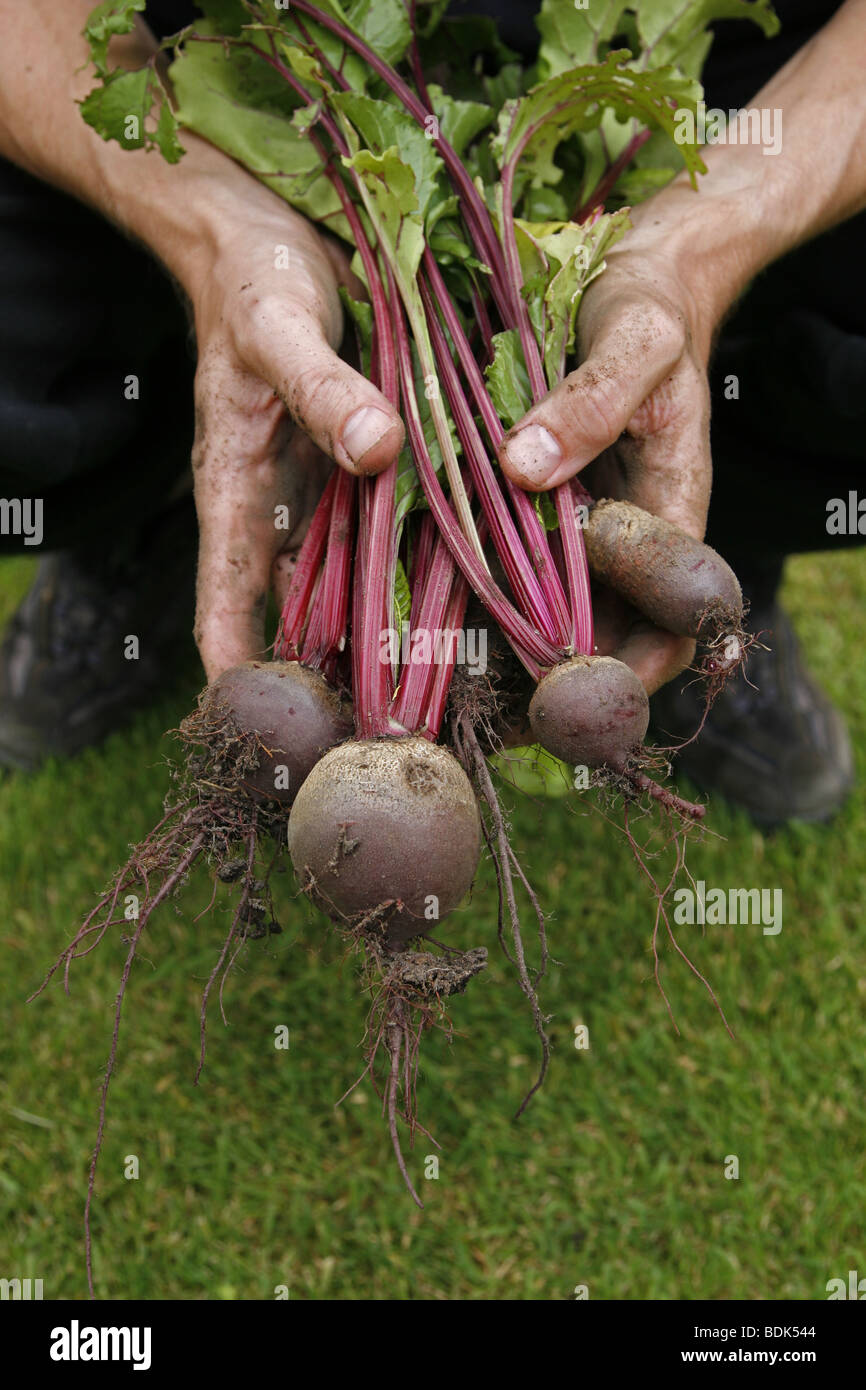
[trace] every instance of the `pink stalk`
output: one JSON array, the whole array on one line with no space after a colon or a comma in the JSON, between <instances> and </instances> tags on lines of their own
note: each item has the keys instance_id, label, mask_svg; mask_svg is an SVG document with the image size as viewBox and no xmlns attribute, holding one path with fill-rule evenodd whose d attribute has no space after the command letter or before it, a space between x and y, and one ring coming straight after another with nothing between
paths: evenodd
<instances>
[{"instance_id":1,"label":"pink stalk","mask_svg":"<svg viewBox=\"0 0 866 1390\"><path fill-rule=\"evenodd\" d=\"M309 620L300 653L299 659L303 665L319 669L322 664L321 660L323 641L323 618L320 600L320 596L322 585L322 572L320 572L316 592L311 603Z\"/></svg>"},{"instance_id":2,"label":"pink stalk","mask_svg":"<svg viewBox=\"0 0 866 1390\"><path fill-rule=\"evenodd\" d=\"M542 668L553 666L563 659L564 653L541 636L508 601L477 557L461 531L454 511L445 496L429 455L416 400L410 348L402 307L394 304L394 322L398 362L406 422L416 468L431 511L461 571L510 641L518 657L535 679L539 679Z\"/></svg>"},{"instance_id":3,"label":"pink stalk","mask_svg":"<svg viewBox=\"0 0 866 1390\"><path fill-rule=\"evenodd\" d=\"M391 662L381 660L384 632L391 627L397 550L394 520L397 465L396 461L373 479L365 480L365 523L357 544L363 556L362 584L356 586L356 605L353 632L355 721L357 737L364 739L386 734L389 730L389 709L394 689ZM398 404L393 338L386 328L391 314L374 260L371 268L384 304L384 317L378 322L383 330L377 337L378 348L375 375L376 384L394 405Z\"/></svg>"},{"instance_id":4,"label":"pink stalk","mask_svg":"<svg viewBox=\"0 0 866 1390\"><path fill-rule=\"evenodd\" d=\"M299 552L284 603L274 652L282 659L290 660L298 659L298 651L310 602L324 556L330 524L330 518L337 475L332 474L321 497Z\"/></svg>"},{"instance_id":5,"label":"pink stalk","mask_svg":"<svg viewBox=\"0 0 866 1390\"><path fill-rule=\"evenodd\" d=\"M319 621L315 629L312 620L306 637L302 659L304 664L319 670L336 653L343 650L346 642L352 553L352 537L357 479L341 468L337 468L325 564L321 588L317 598L316 611Z\"/></svg>"},{"instance_id":6,"label":"pink stalk","mask_svg":"<svg viewBox=\"0 0 866 1390\"><path fill-rule=\"evenodd\" d=\"M396 462L377 476L372 486L372 498L369 511L366 582L361 603L361 628L356 637L361 646L360 685L354 690L356 727L359 738L368 738L387 733L389 708L393 693L391 662L380 659L385 631L392 626L393 569L387 561L395 546L394 509L397 466Z\"/></svg>"},{"instance_id":7,"label":"pink stalk","mask_svg":"<svg viewBox=\"0 0 866 1390\"><path fill-rule=\"evenodd\" d=\"M556 626L551 617L544 593L525 555L518 533L491 465L465 396L427 286L422 280L421 289L438 369L484 514L489 523L495 547L517 601L525 615L533 620L552 643L557 641Z\"/></svg>"},{"instance_id":8,"label":"pink stalk","mask_svg":"<svg viewBox=\"0 0 866 1390\"><path fill-rule=\"evenodd\" d=\"M362 677L363 654L359 636L362 629L363 602L367 587L367 578L369 566L369 520L372 480L366 477L358 479L358 514L352 596L352 633L351 648L352 670L352 691L360 690Z\"/></svg>"},{"instance_id":9,"label":"pink stalk","mask_svg":"<svg viewBox=\"0 0 866 1390\"><path fill-rule=\"evenodd\" d=\"M458 192L468 227L475 243L492 272L491 289L501 313L509 301L503 256L487 207L457 153L446 139L439 134L433 141L445 164ZM417 122L423 127L429 113L416 95L398 73L367 44L344 24L321 11L308 0L292 0L293 9L306 14L333 33L365 60L371 68L390 88Z\"/></svg>"},{"instance_id":10,"label":"pink stalk","mask_svg":"<svg viewBox=\"0 0 866 1390\"><path fill-rule=\"evenodd\" d=\"M506 272L512 291L513 312L512 317L518 330L533 397L537 403L548 393L541 356L529 315L528 306L522 294L523 280L513 218L513 188L516 159L505 164L501 172L502 220L501 232Z\"/></svg>"},{"instance_id":11,"label":"pink stalk","mask_svg":"<svg viewBox=\"0 0 866 1390\"><path fill-rule=\"evenodd\" d=\"M250 42L236 43L237 47L245 49L264 59L287 83L308 106L314 105L312 96L288 66L276 54L273 39L270 35L271 53L267 53L257 45ZM326 110L321 107L316 117L332 140L340 155L349 155L349 149L336 123ZM192 35L198 41L223 43L224 39ZM323 66L330 67L324 56L317 49L317 56ZM310 139L314 138L311 130Z\"/></svg>"},{"instance_id":12,"label":"pink stalk","mask_svg":"<svg viewBox=\"0 0 866 1390\"><path fill-rule=\"evenodd\" d=\"M392 711L394 720L409 732L415 732L421 725L428 690L431 684L435 653L428 662L413 661L411 639L415 633L427 634L432 644L436 632L442 630L451 592L455 569L453 558L441 535L437 538L428 570L418 576L422 580L420 599L416 607L414 594L409 654L409 660L404 663L399 687Z\"/></svg>"},{"instance_id":13,"label":"pink stalk","mask_svg":"<svg viewBox=\"0 0 866 1390\"><path fill-rule=\"evenodd\" d=\"M410 0L409 9L409 20L412 37L409 52L409 59L413 77L419 95L429 112L433 110L432 105L421 62L416 31L416 0Z\"/></svg>"},{"instance_id":14,"label":"pink stalk","mask_svg":"<svg viewBox=\"0 0 866 1390\"><path fill-rule=\"evenodd\" d=\"M432 558L436 535L435 523L432 514L426 509L416 531L409 563L408 581L413 605L410 620L414 621L416 597L420 600L423 581Z\"/></svg>"},{"instance_id":15,"label":"pink stalk","mask_svg":"<svg viewBox=\"0 0 866 1390\"><path fill-rule=\"evenodd\" d=\"M479 364L482 369L492 361L494 356L493 329L486 304L479 290L474 277L471 282L471 294L475 323L479 331L484 349L483 359Z\"/></svg>"},{"instance_id":16,"label":"pink stalk","mask_svg":"<svg viewBox=\"0 0 866 1390\"><path fill-rule=\"evenodd\" d=\"M652 132L648 129L643 129L633 136L616 160L609 166L596 186L583 203L573 212L572 221L581 223L597 208L602 208L615 187L618 180L638 151L650 137Z\"/></svg>"},{"instance_id":17,"label":"pink stalk","mask_svg":"<svg viewBox=\"0 0 866 1390\"><path fill-rule=\"evenodd\" d=\"M506 490L514 508L530 558L544 594L545 602L555 621L553 640L564 646L570 645L573 624L563 587L551 557L547 533L528 494L503 475ZM435 299L455 347L460 365L494 451L498 451L505 433L489 395L484 378L476 361L435 259L427 248L424 254L424 267Z\"/></svg>"},{"instance_id":18,"label":"pink stalk","mask_svg":"<svg viewBox=\"0 0 866 1390\"><path fill-rule=\"evenodd\" d=\"M446 706L456 659L456 640L451 644L448 660L440 662L434 668L422 734L433 742L437 740ZM455 572L452 583L450 597L442 625L443 629L455 633L463 628L470 587L462 574Z\"/></svg>"},{"instance_id":19,"label":"pink stalk","mask_svg":"<svg viewBox=\"0 0 866 1390\"><path fill-rule=\"evenodd\" d=\"M529 132L504 167L501 175L502 207L501 230L505 260L510 280L513 286L518 328L534 399L537 403L548 393L542 360L529 315L528 306L522 294L523 280L516 238L513 213L513 184L515 168L531 132ZM582 651L592 651L593 628L588 567L582 538L574 516L574 503L570 483L566 482L555 489L554 498L559 519L575 640Z\"/></svg>"},{"instance_id":20,"label":"pink stalk","mask_svg":"<svg viewBox=\"0 0 866 1390\"><path fill-rule=\"evenodd\" d=\"M574 499L570 486L566 483L556 489L554 494L569 592L572 596L575 627L571 645L576 652L583 654L592 654L594 637L588 568L582 532L576 521Z\"/></svg>"}]
</instances>

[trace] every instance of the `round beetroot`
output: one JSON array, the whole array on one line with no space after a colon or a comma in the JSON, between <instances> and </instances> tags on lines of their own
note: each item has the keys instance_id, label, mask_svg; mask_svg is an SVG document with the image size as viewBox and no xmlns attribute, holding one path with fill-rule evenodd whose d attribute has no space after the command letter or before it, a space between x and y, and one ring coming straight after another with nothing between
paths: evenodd
<instances>
[{"instance_id":1,"label":"round beetroot","mask_svg":"<svg viewBox=\"0 0 866 1390\"><path fill-rule=\"evenodd\" d=\"M328 748L352 735L351 707L326 681L322 675L295 662L249 662L222 673L206 690L203 702L204 713L212 717L228 714L239 733L255 735L259 760L258 767L243 772L239 779L245 790L256 799L274 799L289 806L315 763Z\"/></svg>"},{"instance_id":2,"label":"round beetroot","mask_svg":"<svg viewBox=\"0 0 866 1390\"><path fill-rule=\"evenodd\" d=\"M433 931L444 916L458 905L472 885L480 854L482 824L470 780L449 751L418 736L404 738L345 743L331 750L313 769L296 798L289 821L288 840L293 866L311 897L332 919L350 924L386 925L388 945L398 948L414 936Z\"/></svg>"},{"instance_id":3,"label":"round beetroot","mask_svg":"<svg viewBox=\"0 0 866 1390\"><path fill-rule=\"evenodd\" d=\"M573 658L553 668L539 683L529 705L530 722L535 739L553 755L572 765L606 766L620 772L642 742L647 730L649 718L648 698L641 682L629 667L612 657L582 655Z\"/></svg>"}]
</instances>

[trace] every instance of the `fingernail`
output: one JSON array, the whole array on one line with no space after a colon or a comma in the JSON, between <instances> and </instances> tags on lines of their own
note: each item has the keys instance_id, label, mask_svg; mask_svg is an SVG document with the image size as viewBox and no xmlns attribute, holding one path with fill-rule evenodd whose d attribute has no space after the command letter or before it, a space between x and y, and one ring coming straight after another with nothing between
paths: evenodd
<instances>
[{"instance_id":1,"label":"fingernail","mask_svg":"<svg viewBox=\"0 0 866 1390\"><path fill-rule=\"evenodd\" d=\"M554 471L562 462L562 451L555 437L546 427L539 425L527 425L507 440L505 452L509 464L533 485L541 485L547 482Z\"/></svg>"},{"instance_id":2,"label":"fingernail","mask_svg":"<svg viewBox=\"0 0 866 1390\"><path fill-rule=\"evenodd\" d=\"M364 406L355 411L349 418L342 432L341 445L351 463L359 467L364 457L394 426L394 419L376 406Z\"/></svg>"}]
</instances>

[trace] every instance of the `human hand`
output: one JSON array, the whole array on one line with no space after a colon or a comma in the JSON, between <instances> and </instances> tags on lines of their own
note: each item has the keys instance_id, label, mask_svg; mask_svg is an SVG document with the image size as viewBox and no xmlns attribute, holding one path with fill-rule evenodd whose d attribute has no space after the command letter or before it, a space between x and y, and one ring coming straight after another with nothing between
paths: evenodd
<instances>
[{"instance_id":1,"label":"human hand","mask_svg":"<svg viewBox=\"0 0 866 1390\"><path fill-rule=\"evenodd\" d=\"M700 540L705 532L711 480L707 367L712 330L704 304L691 292L688 281L661 246L648 245L632 233L608 258L607 268L584 296L577 327L581 365L507 434L501 455L502 468L522 487L545 491L586 469L584 480L594 497L624 498L669 520ZM607 591L595 603L597 652L616 655L636 671L650 694L691 662L695 644L655 627Z\"/></svg>"},{"instance_id":2,"label":"human hand","mask_svg":"<svg viewBox=\"0 0 866 1390\"><path fill-rule=\"evenodd\" d=\"M193 461L200 540L195 635L209 681L225 669L264 651L263 623L268 589L282 602L296 553L323 486L332 459L352 472L372 475L395 460L405 436L399 416L374 386L337 355L343 320L337 285L352 279L343 251L264 189L240 206L228 200L216 242L199 260L186 285L193 304L199 355L196 383L196 426ZM276 528L278 507L288 506L289 529ZM279 246L288 248L289 269L277 268Z\"/></svg>"}]
</instances>

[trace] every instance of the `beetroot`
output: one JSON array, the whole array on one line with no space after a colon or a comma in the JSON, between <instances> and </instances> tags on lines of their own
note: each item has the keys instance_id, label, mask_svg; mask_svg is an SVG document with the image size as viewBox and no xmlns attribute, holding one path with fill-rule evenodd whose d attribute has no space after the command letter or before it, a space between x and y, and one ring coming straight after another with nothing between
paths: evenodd
<instances>
[{"instance_id":1,"label":"beetroot","mask_svg":"<svg viewBox=\"0 0 866 1390\"><path fill-rule=\"evenodd\" d=\"M255 800L274 799L289 806L308 773L325 751L352 734L351 707L318 673L295 661L249 662L224 672L207 688L202 701L202 711L208 720L226 715L240 734L255 737L258 766L249 768L239 766L239 783Z\"/></svg>"},{"instance_id":2,"label":"beetroot","mask_svg":"<svg viewBox=\"0 0 866 1390\"><path fill-rule=\"evenodd\" d=\"M434 931L439 921L462 901L472 884L480 856L481 824L476 798L465 772L447 749L415 736L345 743L331 750L314 768L297 795L289 822L288 841L293 864L311 898L333 918L350 926L387 932L387 946L397 949L412 937Z\"/></svg>"},{"instance_id":3,"label":"beetroot","mask_svg":"<svg viewBox=\"0 0 866 1390\"><path fill-rule=\"evenodd\" d=\"M602 500L592 505L584 536L589 565L595 577L620 594L657 625L680 636L690 636L710 645L728 634L741 635L744 618L742 593L735 574L718 553L676 526L625 501Z\"/></svg>"},{"instance_id":4,"label":"beetroot","mask_svg":"<svg viewBox=\"0 0 866 1390\"><path fill-rule=\"evenodd\" d=\"M535 739L554 755L571 764L597 768L605 766L619 773L639 749L648 727L649 705L645 690L635 673L622 662L607 656L577 656L553 668L538 685L529 706L530 722Z\"/></svg>"}]
</instances>

